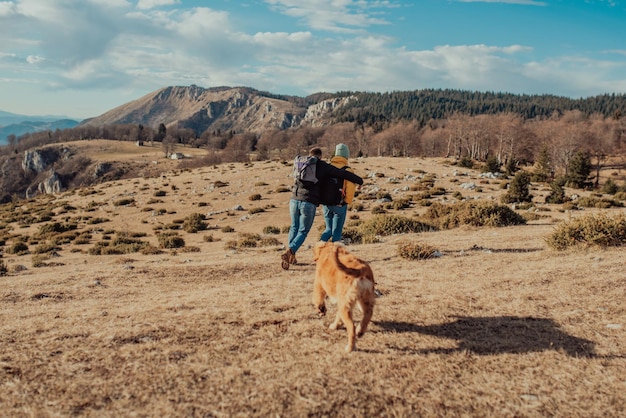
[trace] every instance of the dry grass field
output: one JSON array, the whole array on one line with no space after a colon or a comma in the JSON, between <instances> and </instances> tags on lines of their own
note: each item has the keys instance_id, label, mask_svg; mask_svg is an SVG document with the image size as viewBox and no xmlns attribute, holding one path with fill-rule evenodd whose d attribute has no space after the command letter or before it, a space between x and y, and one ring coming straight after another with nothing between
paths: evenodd
<instances>
[{"instance_id":1,"label":"dry grass field","mask_svg":"<svg viewBox=\"0 0 626 418\"><path fill-rule=\"evenodd\" d=\"M281 161L257 161L184 170L174 168L161 175L113 182L0 207L5 274L0 277L0 417L152 417L291 417L316 416L365 417L619 417L626 411L626 247L577 248L556 252L545 241L558 224L597 212L611 216L626 213L625 208L570 210L542 203L549 187L533 184L535 203L527 224L500 228L464 226L439 231L385 235L372 243L347 245L349 250L372 264L379 292L372 323L352 354L345 354L346 330L328 331L336 308L330 303L328 316L320 319L311 303L314 270L311 246L317 241L323 221L320 210L307 241L297 256L299 263L286 271L280 268L280 255L287 240L290 163ZM357 203L362 210L350 212L351 222L364 222L373 217L372 209L383 204L363 196L387 192L394 202L418 193L415 186L426 176L447 192L430 198L450 205L459 198L499 201L502 180L482 178L479 171L459 168L443 160L367 158L350 162L357 173L367 178ZM409 242L433 246L441 256L414 261L399 256L398 245ZM388 208L386 213L415 218L428 208L414 203L403 209ZM185 220L195 213L205 215L205 230L185 232ZM106 249L147 242L147 251L106 254ZM179 248L160 248L159 236L169 233L185 241ZM164 162L161 151L136 158ZM625 172L614 169L606 174L623 183ZM21 251L14 246L21 241L28 248Z\"/></svg>"}]
</instances>

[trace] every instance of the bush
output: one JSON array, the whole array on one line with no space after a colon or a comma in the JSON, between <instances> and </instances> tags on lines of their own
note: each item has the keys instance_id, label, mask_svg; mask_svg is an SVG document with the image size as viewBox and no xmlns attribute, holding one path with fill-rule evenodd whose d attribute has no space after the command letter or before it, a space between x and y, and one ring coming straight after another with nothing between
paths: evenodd
<instances>
[{"instance_id":1,"label":"bush","mask_svg":"<svg viewBox=\"0 0 626 418\"><path fill-rule=\"evenodd\" d=\"M280 228L275 226L267 226L263 228L263 233L268 234L279 234L280 232Z\"/></svg>"},{"instance_id":2,"label":"bush","mask_svg":"<svg viewBox=\"0 0 626 418\"><path fill-rule=\"evenodd\" d=\"M483 166L482 169L483 172L492 173L499 173L500 171L501 164L500 163L496 157L489 157Z\"/></svg>"},{"instance_id":3,"label":"bush","mask_svg":"<svg viewBox=\"0 0 626 418\"><path fill-rule=\"evenodd\" d=\"M580 207L592 208L605 209L614 206L618 207L623 206L620 202L610 199L603 198L589 197L584 196L578 199L577 204Z\"/></svg>"},{"instance_id":4,"label":"bush","mask_svg":"<svg viewBox=\"0 0 626 418\"><path fill-rule=\"evenodd\" d=\"M446 205L436 202L431 205L425 213L424 218L428 222L440 228L449 229L463 225L501 227L515 225L522 225L526 223L523 217L507 206L499 205L492 202L476 201L464 201L451 205Z\"/></svg>"},{"instance_id":5,"label":"bush","mask_svg":"<svg viewBox=\"0 0 626 418\"><path fill-rule=\"evenodd\" d=\"M566 203L569 199L566 197L564 187L563 189L564 181L562 180L556 180L550 184L551 191L549 195L545 199L545 203L558 204Z\"/></svg>"},{"instance_id":6,"label":"bush","mask_svg":"<svg viewBox=\"0 0 626 418\"><path fill-rule=\"evenodd\" d=\"M189 233L196 233L200 231L206 230L207 226L207 222L204 222L205 216L201 214L197 213L192 213L183 220L182 227L183 230Z\"/></svg>"},{"instance_id":7,"label":"bush","mask_svg":"<svg viewBox=\"0 0 626 418\"><path fill-rule=\"evenodd\" d=\"M619 187L616 182L614 182L610 177L603 185L601 191L606 194L614 195L619 191Z\"/></svg>"},{"instance_id":8,"label":"bush","mask_svg":"<svg viewBox=\"0 0 626 418\"><path fill-rule=\"evenodd\" d=\"M114 206L127 206L135 203L135 200L132 198L123 198L125 199L121 199L114 202L113 203Z\"/></svg>"},{"instance_id":9,"label":"bush","mask_svg":"<svg viewBox=\"0 0 626 418\"><path fill-rule=\"evenodd\" d=\"M130 237L126 234L119 234L111 241L101 241L97 243L93 247L89 249L88 253L92 255L114 255L135 253L141 251L148 243L135 238Z\"/></svg>"},{"instance_id":10,"label":"bush","mask_svg":"<svg viewBox=\"0 0 626 418\"><path fill-rule=\"evenodd\" d=\"M361 224L359 228L363 235L375 235L386 236L394 234L411 233L416 233L435 230L435 229L432 225L421 222L415 219L394 215L383 215L381 216L377 216L368 221Z\"/></svg>"},{"instance_id":11,"label":"bush","mask_svg":"<svg viewBox=\"0 0 626 418\"><path fill-rule=\"evenodd\" d=\"M509 185L507 193L504 194L501 199L502 203L528 202L532 201L532 197L529 192L530 188L531 179L530 174L524 171L520 171L515 175L513 179Z\"/></svg>"},{"instance_id":12,"label":"bush","mask_svg":"<svg viewBox=\"0 0 626 418\"><path fill-rule=\"evenodd\" d=\"M158 235L158 240L161 248L169 249L176 248L181 248L185 246L185 242L183 238L179 236L175 233L163 233Z\"/></svg>"},{"instance_id":13,"label":"bush","mask_svg":"<svg viewBox=\"0 0 626 418\"><path fill-rule=\"evenodd\" d=\"M5 276L8 272L8 270L3 260L0 260L0 276Z\"/></svg>"},{"instance_id":14,"label":"bush","mask_svg":"<svg viewBox=\"0 0 626 418\"><path fill-rule=\"evenodd\" d=\"M439 251L434 247L429 245L407 242L403 242L398 245L398 254L400 257L412 260L422 260L431 258L435 256Z\"/></svg>"},{"instance_id":15,"label":"bush","mask_svg":"<svg viewBox=\"0 0 626 418\"><path fill-rule=\"evenodd\" d=\"M254 201L262 200L260 199L262 198L261 194L254 194L249 196L249 200Z\"/></svg>"},{"instance_id":16,"label":"bush","mask_svg":"<svg viewBox=\"0 0 626 418\"><path fill-rule=\"evenodd\" d=\"M572 221L559 224L551 235L547 237L546 241L549 246L557 250L563 250L573 247L582 247L597 246L602 247L621 246L626 245L626 216L622 214L615 217L610 217L606 215L591 215L575 219Z\"/></svg>"},{"instance_id":17,"label":"bush","mask_svg":"<svg viewBox=\"0 0 626 418\"><path fill-rule=\"evenodd\" d=\"M69 231L77 229L77 224L62 224L58 222L53 222L55 223L50 223L41 225L39 229L38 235L42 237L46 237L52 235Z\"/></svg>"},{"instance_id":18,"label":"bush","mask_svg":"<svg viewBox=\"0 0 626 418\"><path fill-rule=\"evenodd\" d=\"M20 241L15 243L6 249L7 254L23 255L28 253L29 248L27 244L23 242Z\"/></svg>"},{"instance_id":19,"label":"bush","mask_svg":"<svg viewBox=\"0 0 626 418\"><path fill-rule=\"evenodd\" d=\"M459 160L458 165L464 168L467 168L472 169L474 166L474 162L468 155L464 156Z\"/></svg>"}]
</instances>

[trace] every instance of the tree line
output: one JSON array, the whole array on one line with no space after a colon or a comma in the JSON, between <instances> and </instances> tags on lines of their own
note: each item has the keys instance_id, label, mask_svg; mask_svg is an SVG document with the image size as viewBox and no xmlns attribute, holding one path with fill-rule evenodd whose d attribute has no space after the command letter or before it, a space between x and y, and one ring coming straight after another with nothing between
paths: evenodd
<instances>
[{"instance_id":1,"label":"tree line","mask_svg":"<svg viewBox=\"0 0 626 418\"><path fill-rule=\"evenodd\" d=\"M577 100L553 96L524 96L496 93L478 93L450 90L424 90L417 92L374 93L339 92L334 97L356 96L348 105L336 111L334 123L319 127L306 126L283 130L273 129L261 133L209 130L199 134L191 129L161 125L154 127L132 124L101 126L82 125L69 129L39 132L11 138L8 145L0 148L0 158L19 155L26 150L47 144L78 140L106 139L147 143L161 147L166 158L179 147L193 147L207 149L207 157L198 164L259 159L289 159L315 145L323 147L329 154L340 141L349 145L353 156L442 157L460 160L464 158L480 162L495 161L499 166L533 164L541 159L545 160L545 172L550 176L566 174L573 158L582 153L588 158L597 174L612 156L626 165L626 121L622 116L626 103L626 96L612 94Z\"/></svg>"}]
</instances>

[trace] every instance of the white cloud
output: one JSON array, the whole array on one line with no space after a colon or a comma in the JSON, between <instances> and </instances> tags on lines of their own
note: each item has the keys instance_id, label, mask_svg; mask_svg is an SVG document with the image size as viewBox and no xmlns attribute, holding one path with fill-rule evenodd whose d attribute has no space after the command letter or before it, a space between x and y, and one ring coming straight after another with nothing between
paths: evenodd
<instances>
[{"instance_id":1,"label":"white cloud","mask_svg":"<svg viewBox=\"0 0 626 418\"><path fill-rule=\"evenodd\" d=\"M467 3L475 2L492 3L517 4L520 5L543 6L547 6L547 2L532 0L458 0L456 1Z\"/></svg>"},{"instance_id":2,"label":"white cloud","mask_svg":"<svg viewBox=\"0 0 626 418\"><path fill-rule=\"evenodd\" d=\"M137 3L137 9L151 9L164 6L169 6L173 5L180 4L180 0L139 0Z\"/></svg>"},{"instance_id":3,"label":"white cloud","mask_svg":"<svg viewBox=\"0 0 626 418\"><path fill-rule=\"evenodd\" d=\"M36 64L45 60L43 57L35 55L29 55L26 59L26 61L30 64Z\"/></svg>"},{"instance_id":4,"label":"white cloud","mask_svg":"<svg viewBox=\"0 0 626 418\"><path fill-rule=\"evenodd\" d=\"M276 10L285 15L296 18L304 22L313 29L335 32L352 32L373 25L379 25L389 23L384 19L375 17L372 11L376 9L393 7L390 2L371 2L360 0L310 0L305 2L297 0L264 0Z\"/></svg>"},{"instance_id":5,"label":"white cloud","mask_svg":"<svg viewBox=\"0 0 626 418\"><path fill-rule=\"evenodd\" d=\"M0 1L0 17L10 16L16 13L15 7L15 3L8 1Z\"/></svg>"}]
</instances>

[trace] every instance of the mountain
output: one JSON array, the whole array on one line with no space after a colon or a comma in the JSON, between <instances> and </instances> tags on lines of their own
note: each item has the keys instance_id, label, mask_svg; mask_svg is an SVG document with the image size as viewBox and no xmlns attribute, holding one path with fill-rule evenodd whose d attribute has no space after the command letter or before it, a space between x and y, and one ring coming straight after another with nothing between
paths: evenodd
<instances>
[{"instance_id":1,"label":"mountain","mask_svg":"<svg viewBox=\"0 0 626 418\"><path fill-rule=\"evenodd\" d=\"M57 129L68 129L77 126L80 122L70 119L59 119L61 120L45 121L24 121L0 127L0 145L6 144L9 135L14 135L18 137L27 133L46 131L48 130L53 131Z\"/></svg>"},{"instance_id":2,"label":"mountain","mask_svg":"<svg viewBox=\"0 0 626 418\"><path fill-rule=\"evenodd\" d=\"M198 136L208 130L212 132L246 132L261 133L268 130L284 129L305 126L327 126L335 123L346 122L368 125L380 128L390 121L405 120L414 120L424 125L430 120L443 119L454 113L471 115L509 113L518 114L525 119L544 118L576 109L587 115L597 113L607 117L621 118L626 112L626 94L615 94L576 99L546 95L518 95L506 93L429 89L383 93L357 92L319 93L305 97L285 96L259 91L249 87L219 87L205 88L192 85L165 87L138 99L117 107L97 117L83 121L82 124L97 126L121 124L140 124L157 129L162 122L167 128L190 128Z\"/></svg>"},{"instance_id":3,"label":"mountain","mask_svg":"<svg viewBox=\"0 0 626 418\"><path fill-rule=\"evenodd\" d=\"M18 124L22 122L28 121L39 122L50 122L63 119L71 119L66 116L52 115L29 115L17 114L0 110L0 127L6 127L7 125Z\"/></svg>"},{"instance_id":4,"label":"mountain","mask_svg":"<svg viewBox=\"0 0 626 418\"><path fill-rule=\"evenodd\" d=\"M267 130L295 127L305 124L324 124L323 117L347 100L328 94L319 94L305 98L275 95L246 87L218 87L206 89L195 85L189 86L172 86L163 88L130 102L117 107L99 116L83 121L81 125L99 126L117 124L140 124L157 129L161 123L167 127L190 128L198 135L207 130L227 132L233 130L260 133Z\"/></svg>"}]
</instances>

